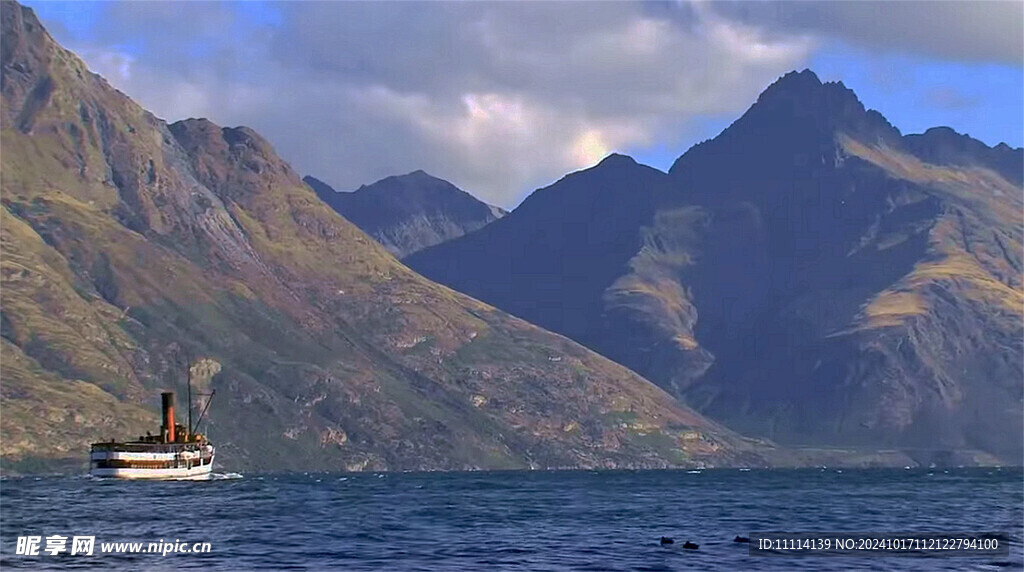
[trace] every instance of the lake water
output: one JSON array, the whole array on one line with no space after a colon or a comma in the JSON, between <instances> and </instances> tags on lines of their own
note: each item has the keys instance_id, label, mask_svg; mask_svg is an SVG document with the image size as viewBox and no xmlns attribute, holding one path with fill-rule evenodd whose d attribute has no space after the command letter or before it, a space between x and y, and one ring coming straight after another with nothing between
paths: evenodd
<instances>
[{"instance_id":1,"label":"lake water","mask_svg":"<svg viewBox=\"0 0 1024 572\"><path fill-rule=\"evenodd\" d=\"M205 482L133 482L96 480L86 477L7 478L0 482L0 567L33 569L228 570L631 570L644 571L702 569L745 570L1009 570L1024 568L1024 471L1005 469L863 470L752 470L564 472L528 472L248 475ZM750 556L747 545L733 542L734 537L758 531L891 532L994 531L1008 533L1009 556ZM18 536L47 536L95 536L94 555L70 554L68 550L57 555L17 556ZM102 542L210 542L210 552L195 554L99 554ZM699 550L683 550L684 540L699 544ZM661 536L673 537L675 545L660 546Z\"/></svg>"}]
</instances>

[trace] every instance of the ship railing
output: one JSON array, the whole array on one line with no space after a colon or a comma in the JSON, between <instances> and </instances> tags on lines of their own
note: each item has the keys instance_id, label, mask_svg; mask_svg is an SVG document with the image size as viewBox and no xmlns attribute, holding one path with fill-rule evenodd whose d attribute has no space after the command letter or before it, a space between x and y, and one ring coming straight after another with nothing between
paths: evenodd
<instances>
[{"instance_id":1,"label":"ship railing","mask_svg":"<svg viewBox=\"0 0 1024 572\"><path fill-rule=\"evenodd\" d=\"M92 446L92 452L107 451L131 452L174 453L179 453L185 451L200 451L200 444L194 443L157 444L149 443L94 443Z\"/></svg>"}]
</instances>

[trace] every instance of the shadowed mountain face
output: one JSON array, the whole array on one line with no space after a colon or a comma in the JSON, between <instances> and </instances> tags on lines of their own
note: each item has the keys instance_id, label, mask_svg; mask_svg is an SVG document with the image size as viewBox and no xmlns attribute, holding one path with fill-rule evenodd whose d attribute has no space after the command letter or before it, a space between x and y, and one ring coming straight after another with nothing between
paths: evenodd
<instances>
[{"instance_id":1,"label":"shadowed mountain face","mask_svg":"<svg viewBox=\"0 0 1024 572\"><path fill-rule=\"evenodd\" d=\"M1021 462L1024 411L1022 249L1022 149L986 145L944 127L904 137L879 114L866 109L842 83L821 83L811 71L788 74L766 90L748 112L716 138L698 145L679 158L667 175L618 159L571 176L534 194L508 216L482 231L416 254L406 262L425 275L579 341L628 366L734 428L790 443L904 449L942 458ZM614 212L614 224L594 213ZM522 276L515 287L508 285L509 275ZM570 259L580 265L568 271L562 264ZM507 254L515 270L502 267Z\"/></svg>"},{"instance_id":2,"label":"shadowed mountain face","mask_svg":"<svg viewBox=\"0 0 1024 572\"><path fill-rule=\"evenodd\" d=\"M445 249L432 249L408 259L412 266L443 282L450 281L463 292L475 297L500 300L507 311L530 320L542 320L549 327L595 348L602 337L602 316L592 310L600 308L604 291L616 278L641 245L636 229L652 216L654 195L665 186L665 174L620 155L611 155L592 169L569 175L550 187L537 191L510 215L470 235L453 241Z\"/></svg>"},{"instance_id":3,"label":"shadowed mountain face","mask_svg":"<svg viewBox=\"0 0 1024 572\"><path fill-rule=\"evenodd\" d=\"M397 262L382 247L321 202L263 138L248 128L223 128L199 118L166 125L86 69L80 59L56 45L28 8L3 2L0 119L2 123L2 309L0 323L3 375L0 428L4 470L26 470L62 460L81 466L91 440L137 435L157 425L158 391L171 388L183 396L188 356L211 356L224 368L210 383L217 393L208 433L221 446L219 458L228 468L349 470L532 467L637 467L764 462L755 445L701 417L643 378L581 346L420 277Z\"/></svg>"},{"instance_id":4,"label":"shadowed mountain face","mask_svg":"<svg viewBox=\"0 0 1024 572\"><path fill-rule=\"evenodd\" d=\"M419 250L456 238L485 226L504 215L505 211L482 202L448 182L434 177L420 170L401 176L392 176L352 192L337 192L327 184L309 176L303 179L325 203L379 242L396 257L401 258Z\"/></svg>"}]
</instances>

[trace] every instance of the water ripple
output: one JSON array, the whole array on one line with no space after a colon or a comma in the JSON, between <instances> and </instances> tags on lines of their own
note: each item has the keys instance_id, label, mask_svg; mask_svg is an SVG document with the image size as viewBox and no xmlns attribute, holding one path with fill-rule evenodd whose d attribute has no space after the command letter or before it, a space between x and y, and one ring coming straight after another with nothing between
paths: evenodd
<instances>
[{"instance_id":1,"label":"water ripple","mask_svg":"<svg viewBox=\"0 0 1024 572\"><path fill-rule=\"evenodd\" d=\"M954 469L945 471L901 470L850 471L704 470L698 475L681 471L320 474L226 475L214 481L141 483L71 477L4 479L0 485L0 567L25 569L384 570L462 571L493 570L681 570L686 569L767 570L991 570L1024 569L1024 474L1020 470ZM1010 557L750 557L746 546L732 542L734 535L766 530L901 532L985 530L1006 533L1001 539L1011 545ZM212 543L211 554L15 556L18 535L96 535L97 542L177 540ZM688 539L701 545L696 552L679 546ZM676 545L659 546L661 535L676 538Z\"/></svg>"}]
</instances>

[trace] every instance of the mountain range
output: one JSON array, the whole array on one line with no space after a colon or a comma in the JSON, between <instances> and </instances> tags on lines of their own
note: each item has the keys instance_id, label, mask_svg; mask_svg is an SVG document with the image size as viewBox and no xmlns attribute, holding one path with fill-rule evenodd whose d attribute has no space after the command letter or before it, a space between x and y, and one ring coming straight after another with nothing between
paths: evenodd
<instances>
[{"instance_id":1,"label":"mountain range","mask_svg":"<svg viewBox=\"0 0 1024 572\"><path fill-rule=\"evenodd\" d=\"M303 179L325 203L380 243L396 257L401 258L428 247L456 238L480 228L507 214L503 209L486 204L448 182L419 170L405 175L388 177L370 185L365 185L353 192L338 192L327 184L311 176L307 176Z\"/></svg>"},{"instance_id":2,"label":"mountain range","mask_svg":"<svg viewBox=\"0 0 1024 572\"><path fill-rule=\"evenodd\" d=\"M509 214L421 171L385 179L348 194L295 172L256 131L194 118L167 124L119 92L51 38L30 9L8 0L0 2L0 362L0 457L4 473L82 467L89 441L136 435L157 426L160 390L184 391L187 363L201 355L223 365L205 389L217 389L208 431L231 470L416 470L461 469L1021 463L1024 426L1023 150L985 144L945 127L905 136L840 83L822 83L811 71L789 73L767 89L746 113L719 136L691 148L665 173L618 154L535 192Z\"/></svg>"},{"instance_id":3,"label":"mountain range","mask_svg":"<svg viewBox=\"0 0 1024 572\"><path fill-rule=\"evenodd\" d=\"M206 431L219 446L218 460L231 470L370 470L587 467L648 467L767 464L776 448L748 440L692 411L639 375L567 339L428 280L409 270L361 230L325 205L260 135L246 127L222 127L202 118L166 124L87 69L78 57L58 45L28 8L6 0L0 6L0 121L2 203L0 231L0 346L4 381L0 388L0 455L5 473L84 467L90 441L135 436L158 426L159 391L174 390L184 396L187 364L199 355L216 360L223 368L203 389L216 390Z\"/></svg>"},{"instance_id":4,"label":"mountain range","mask_svg":"<svg viewBox=\"0 0 1024 572\"><path fill-rule=\"evenodd\" d=\"M916 451L943 462L1021 463L1024 431L1024 290L1022 286L1022 149L987 145L945 127L906 137L841 83L822 83L812 71L790 72L765 90L747 112L717 137L690 148L666 174L618 154L533 193L509 215L473 233L414 254L404 261L423 275L573 339L634 370L730 428L793 446L837 446Z\"/></svg>"}]
</instances>

